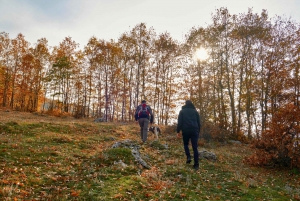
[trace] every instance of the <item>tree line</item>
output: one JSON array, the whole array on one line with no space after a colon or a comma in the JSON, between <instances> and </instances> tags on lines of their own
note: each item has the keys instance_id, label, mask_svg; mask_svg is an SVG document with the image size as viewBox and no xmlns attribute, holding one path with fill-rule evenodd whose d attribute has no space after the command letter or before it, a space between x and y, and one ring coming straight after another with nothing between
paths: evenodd
<instances>
[{"instance_id":1,"label":"tree line","mask_svg":"<svg viewBox=\"0 0 300 201\"><path fill-rule=\"evenodd\" d=\"M263 132L271 128L273 117L285 108L299 110L299 71L300 33L299 24L291 20L278 16L270 19L266 9L258 14L249 9L246 13L230 14L227 8L219 8L211 16L212 22L205 27L194 27L187 33L183 42L175 41L168 32L157 34L153 27L147 27L145 23L138 24L130 30L121 34L118 40L103 40L92 36L82 50L78 49L79 45L70 37L66 37L58 46L50 47L46 38L41 38L32 47L21 33L15 38L11 39L8 33L0 32L0 105L20 111L53 111L72 114L76 117L101 117L108 121L133 121L135 108L143 98L150 103L155 115L157 124L169 125L172 119L176 119L178 111L185 99L192 99L202 118L202 133L205 138L261 139ZM207 50L209 57L204 60L195 59L194 52L201 47ZM300 124L294 119L285 124L293 125L289 131L295 134Z\"/></svg>"}]
</instances>

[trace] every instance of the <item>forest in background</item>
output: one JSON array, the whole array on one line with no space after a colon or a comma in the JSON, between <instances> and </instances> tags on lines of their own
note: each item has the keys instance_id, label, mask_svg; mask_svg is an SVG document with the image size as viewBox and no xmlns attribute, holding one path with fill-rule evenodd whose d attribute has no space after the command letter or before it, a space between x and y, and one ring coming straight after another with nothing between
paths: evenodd
<instances>
[{"instance_id":1,"label":"forest in background","mask_svg":"<svg viewBox=\"0 0 300 201\"><path fill-rule=\"evenodd\" d=\"M299 74L300 30L299 23L279 16L269 18L267 10L255 14L250 8L247 13L231 14L227 8L220 8L213 13L207 27L194 27L187 33L184 42L175 41L168 32L158 34L153 27L147 27L145 23L138 24L131 30L120 35L117 41L113 40L106 41L93 36L81 51L79 45L70 37L66 37L58 46L50 47L46 38L39 39L32 46L22 33L12 40L6 32L0 33L0 102L1 106L15 110L29 112L46 112L56 114L70 114L77 118L100 117L108 121L133 121L134 108L145 98L154 110L156 124L169 125L172 119L176 119L178 110L186 99L192 99L202 118L202 134L207 140L211 138L244 140L251 139L260 139L272 131L279 133L281 141L286 135L291 143L299 139L299 95L300 85ZM206 60L195 59L194 53L200 48L205 48L209 56Z\"/></svg>"}]
</instances>

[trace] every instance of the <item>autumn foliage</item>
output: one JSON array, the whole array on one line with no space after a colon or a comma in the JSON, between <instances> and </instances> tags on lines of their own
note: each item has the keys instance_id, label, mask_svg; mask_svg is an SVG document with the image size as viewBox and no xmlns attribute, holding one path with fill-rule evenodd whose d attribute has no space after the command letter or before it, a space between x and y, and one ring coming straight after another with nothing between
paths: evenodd
<instances>
[{"instance_id":1,"label":"autumn foliage","mask_svg":"<svg viewBox=\"0 0 300 201\"><path fill-rule=\"evenodd\" d=\"M267 166L284 166L294 168L300 168L300 139L299 133L300 129L299 121L300 123L299 107L295 106L292 104L288 104L280 108L279 108L273 116L268 129L263 132L261 138L254 141L253 146L255 148L255 152L250 156L245 158L245 162L249 164Z\"/></svg>"},{"instance_id":2,"label":"autumn foliage","mask_svg":"<svg viewBox=\"0 0 300 201\"><path fill-rule=\"evenodd\" d=\"M291 167L299 167L299 120L297 116L300 92L300 25L291 20L278 16L270 18L266 9L259 13L255 13L249 8L247 12L232 15L227 8L219 8L211 15L212 22L205 27L193 27L181 42L174 40L168 32L158 34L153 27L147 27L145 23L140 23L121 34L117 40L105 40L92 36L81 51L78 43L68 36L55 47L49 46L46 38L41 38L34 44L30 44L21 33L15 38L10 38L9 33L0 32L0 105L10 110L48 114L59 117L70 117L92 119L98 118L106 122L133 122L135 109L142 99L146 99L153 109L155 125L170 125L175 123L179 110L186 99L192 100L201 117L201 135L207 142L212 140L225 143L229 140L237 140L246 143L254 139L255 154L244 161L259 165L281 165ZM208 55L206 59L195 58L195 53L200 48L206 49Z\"/></svg>"}]
</instances>

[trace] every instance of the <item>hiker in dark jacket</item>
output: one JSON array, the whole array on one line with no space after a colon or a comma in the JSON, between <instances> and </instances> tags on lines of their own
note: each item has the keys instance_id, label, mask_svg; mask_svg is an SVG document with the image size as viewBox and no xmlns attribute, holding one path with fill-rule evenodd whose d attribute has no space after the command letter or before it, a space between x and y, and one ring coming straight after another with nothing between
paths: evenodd
<instances>
[{"instance_id":1,"label":"hiker in dark jacket","mask_svg":"<svg viewBox=\"0 0 300 201\"><path fill-rule=\"evenodd\" d=\"M135 120L138 121L138 122L140 126L140 135L143 142L144 144L147 140L148 128L149 122L149 120L151 125L153 122L153 115L151 107L148 105L147 105L145 100L143 100L140 105L136 108L135 116Z\"/></svg>"},{"instance_id":2,"label":"hiker in dark jacket","mask_svg":"<svg viewBox=\"0 0 300 201\"><path fill-rule=\"evenodd\" d=\"M194 156L194 164L193 166L195 170L199 169L199 161L198 144L198 140L201 126L200 125L200 116L192 102L190 100L186 100L186 103L183 107L182 105L182 109L179 113L178 118L177 133L177 137L180 137L180 131L182 131L182 133L184 148L187 159L186 163L191 163L191 157L188 145L189 145L189 140L191 140L192 147Z\"/></svg>"}]
</instances>

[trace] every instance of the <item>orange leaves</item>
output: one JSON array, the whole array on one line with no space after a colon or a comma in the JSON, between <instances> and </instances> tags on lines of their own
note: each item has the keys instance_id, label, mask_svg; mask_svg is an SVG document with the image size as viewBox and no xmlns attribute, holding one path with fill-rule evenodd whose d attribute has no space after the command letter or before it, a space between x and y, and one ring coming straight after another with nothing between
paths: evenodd
<instances>
[{"instance_id":1,"label":"orange leaves","mask_svg":"<svg viewBox=\"0 0 300 201\"><path fill-rule=\"evenodd\" d=\"M19 181L11 181L3 179L3 180L0 181L0 187L1 185L0 193L0 197L1 195L4 196L9 197L13 195L18 195L18 197L23 198L29 194L30 193L20 188L24 187L24 184ZM14 200L20 200L15 197L14 197Z\"/></svg>"},{"instance_id":2,"label":"orange leaves","mask_svg":"<svg viewBox=\"0 0 300 201\"><path fill-rule=\"evenodd\" d=\"M165 164L166 163L168 165L173 165L177 163L178 163L178 161L174 159L169 159L171 160L166 160Z\"/></svg>"},{"instance_id":3,"label":"orange leaves","mask_svg":"<svg viewBox=\"0 0 300 201\"><path fill-rule=\"evenodd\" d=\"M112 197L115 199L119 199L123 197L124 196L120 193L116 194Z\"/></svg>"},{"instance_id":4,"label":"orange leaves","mask_svg":"<svg viewBox=\"0 0 300 201\"><path fill-rule=\"evenodd\" d=\"M166 189L167 185L168 186L167 182L163 181L152 181L152 187L154 190L158 190L158 191Z\"/></svg>"},{"instance_id":5,"label":"orange leaves","mask_svg":"<svg viewBox=\"0 0 300 201\"><path fill-rule=\"evenodd\" d=\"M14 144L12 144L11 147L15 149L16 149L20 146L16 143Z\"/></svg>"},{"instance_id":6,"label":"orange leaves","mask_svg":"<svg viewBox=\"0 0 300 201\"><path fill-rule=\"evenodd\" d=\"M146 170L144 171L141 176L143 177L152 178L156 178L160 176L161 174L159 168L158 168L154 166L150 169L148 170Z\"/></svg>"},{"instance_id":7,"label":"orange leaves","mask_svg":"<svg viewBox=\"0 0 300 201\"><path fill-rule=\"evenodd\" d=\"M31 193L25 190L20 190L20 195L23 197L25 197L29 195Z\"/></svg>"},{"instance_id":8,"label":"orange leaves","mask_svg":"<svg viewBox=\"0 0 300 201\"><path fill-rule=\"evenodd\" d=\"M294 139L297 138L297 132L299 131L300 127L298 123L296 123L300 121L299 111L299 107L289 104L280 107L276 113L272 116L272 120L269 124L269 129L264 131L260 140L258 140L253 143L256 149L255 153L245 159L246 163L254 165L275 165L291 167L300 167L300 164L297 160L300 154L299 149L297 150L294 143Z\"/></svg>"},{"instance_id":9,"label":"orange leaves","mask_svg":"<svg viewBox=\"0 0 300 201\"><path fill-rule=\"evenodd\" d=\"M23 187L25 185L19 181L14 181L13 184L17 185L15 186L19 186Z\"/></svg>"},{"instance_id":10,"label":"orange leaves","mask_svg":"<svg viewBox=\"0 0 300 201\"><path fill-rule=\"evenodd\" d=\"M162 175L162 174L160 171L160 169L154 166L149 170L146 170L143 172L141 176L147 178L148 184L149 184L147 187L153 190L158 191L164 190L170 188L173 184L171 181L167 180L168 181L163 180Z\"/></svg>"},{"instance_id":11,"label":"orange leaves","mask_svg":"<svg viewBox=\"0 0 300 201\"><path fill-rule=\"evenodd\" d=\"M72 197L76 197L80 196L81 191L80 190L76 191L77 190L71 190L71 195Z\"/></svg>"},{"instance_id":12,"label":"orange leaves","mask_svg":"<svg viewBox=\"0 0 300 201\"><path fill-rule=\"evenodd\" d=\"M150 193L145 193L145 195L144 196L148 198L152 197L153 195Z\"/></svg>"},{"instance_id":13,"label":"orange leaves","mask_svg":"<svg viewBox=\"0 0 300 201\"><path fill-rule=\"evenodd\" d=\"M300 195L297 195L297 193L294 197L295 200L299 201L300 199Z\"/></svg>"},{"instance_id":14,"label":"orange leaves","mask_svg":"<svg viewBox=\"0 0 300 201\"><path fill-rule=\"evenodd\" d=\"M11 183L7 180L3 179L4 180L0 180L0 184L7 184Z\"/></svg>"},{"instance_id":15,"label":"orange leaves","mask_svg":"<svg viewBox=\"0 0 300 201\"><path fill-rule=\"evenodd\" d=\"M182 193L180 195L181 198L185 198L186 196L186 194Z\"/></svg>"}]
</instances>

